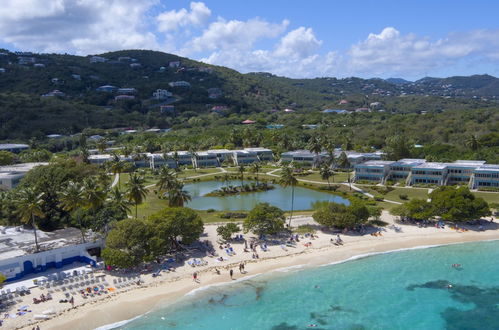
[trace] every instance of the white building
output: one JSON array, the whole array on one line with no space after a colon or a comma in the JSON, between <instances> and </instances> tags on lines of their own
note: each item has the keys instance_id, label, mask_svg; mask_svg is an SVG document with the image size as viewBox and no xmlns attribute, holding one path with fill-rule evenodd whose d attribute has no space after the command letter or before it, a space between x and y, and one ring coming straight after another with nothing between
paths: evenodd
<instances>
[{"instance_id":1,"label":"white building","mask_svg":"<svg viewBox=\"0 0 499 330\"><path fill-rule=\"evenodd\" d=\"M32 169L39 166L47 165L49 163L24 163L22 164L18 164L6 166L0 166L0 190L4 189L5 190L9 190L15 188L19 183L24 176Z\"/></svg>"},{"instance_id":2,"label":"white building","mask_svg":"<svg viewBox=\"0 0 499 330\"><path fill-rule=\"evenodd\" d=\"M163 99L167 99L173 95L172 93L166 90L162 89L158 89L154 92L153 93L153 98L160 100Z\"/></svg>"},{"instance_id":3,"label":"white building","mask_svg":"<svg viewBox=\"0 0 499 330\"><path fill-rule=\"evenodd\" d=\"M191 84L189 82L183 81L173 81L175 82L170 82L169 85L171 87L191 87Z\"/></svg>"}]
</instances>

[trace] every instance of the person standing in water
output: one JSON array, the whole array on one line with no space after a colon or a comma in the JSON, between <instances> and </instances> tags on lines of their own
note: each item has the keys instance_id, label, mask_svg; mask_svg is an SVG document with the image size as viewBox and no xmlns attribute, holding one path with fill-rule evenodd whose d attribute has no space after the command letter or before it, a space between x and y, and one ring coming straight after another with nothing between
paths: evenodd
<instances>
[{"instance_id":1,"label":"person standing in water","mask_svg":"<svg viewBox=\"0 0 499 330\"><path fill-rule=\"evenodd\" d=\"M230 274L230 278L233 279L233 271L234 270L230 269L229 274Z\"/></svg>"}]
</instances>

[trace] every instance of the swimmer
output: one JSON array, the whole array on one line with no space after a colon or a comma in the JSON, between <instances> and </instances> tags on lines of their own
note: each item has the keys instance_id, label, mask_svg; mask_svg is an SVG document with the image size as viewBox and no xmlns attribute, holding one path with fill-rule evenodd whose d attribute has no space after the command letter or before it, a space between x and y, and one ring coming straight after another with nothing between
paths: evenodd
<instances>
[{"instance_id":1,"label":"swimmer","mask_svg":"<svg viewBox=\"0 0 499 330\"><path fill-rule=\"evenodd\" d=\"M448 284L447 288L450 289L453 287L451 284Z\"/></svg>"},{"instance_id":2,"label":"swimmer","mask_svg":"<svg viewBox=\"0 0 499 330\"><path fill-rule=\"evenodd\" d=\"M317 325L315 324L309 324L308 327L317 327Z\"/></svg>"}]
</instances>

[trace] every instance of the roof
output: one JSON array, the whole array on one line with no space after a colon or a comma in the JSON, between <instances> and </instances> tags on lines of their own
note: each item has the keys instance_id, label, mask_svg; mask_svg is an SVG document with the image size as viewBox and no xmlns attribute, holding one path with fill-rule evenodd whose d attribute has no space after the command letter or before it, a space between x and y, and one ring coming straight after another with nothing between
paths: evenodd
<instances>
[{"instance_id":1,"label":"roof","mask_svg":"<svg viewBox=\"0 0 499 330\"><path fill-rule=\"evenodd\" d=\"M24 163L5 166L0 166L0 173L25 173L38 166L48 165L48 163L42 162L34 162L30 163Z\"/></svg>"},{"instance_id":2,"label":"roof","mask_svg":"<svg viewBox=\"0 0 499 330\"><path fill-rule=\"evenodd\" d=\"M478 168L477 167L476 171L496 172L499 172L499 164L486 164L482 165Z\"/></svg>"},{"instance_id":3,"label":"roof","mask_svg":"<svg viewBox=\"0 0 499 330\"><path fill-rule=\"evenodd\" d=\"M29 148L29 145L23 144L0 144L0 150L17 149L25 149Z\"/></svg>"},{"instance_id":4,"label":"roof","mask_svg":"<svg viewBox=\"0 0 499 330\"><path fill-rule=\"evenodd\" d=\"M405 159L401 159L392 164L392 165L397 166L397 165L402 166L416 166L424 163L427 161L424 159L411 159L407 158Z\"/></svg>"},{"instance_id":5,"label":"roof","mask_svg":"<svg viewBox=\"0 0 499 330\"><path fill-rule=\"evenodd\" d=\"M272 152L272 150L265 148L258 147L254 147L252 148L245 148L243 149L251 152Z\"/></svg>"},{"instance_id":6,"label":"roof","mask_svg":"<svg viewBox=\"0 0 499 330\"><path fill-rule=\"evenodd\" d=\"M255 121L248 119L246 120L245 120L241 123L244 124L254 124L255 122Z\"/></svg>"},{"instance_id":7,"label":"roof","mask_svg":"<svg viewBox=\"0 0 499 330\"><path fill-rule=\"evenodd\" d=\"M443 169L447 168L448 164L444 163L432 162L426 162L419 165L414 166L414 168L423 169Z\"/></svg>"},{"instance_id":8,"label":"roof","mask_svg":"<svg viewBox=\"0 0 499 330\"><path fill-rule=\"evenodd\" d=\"M364 166L385 166L390 165L394 163L394 161L390 161L374 160L369 160L371 161L367 161L359 165Z\"/></svg>"},{"instance_id":9,"label":"roof","mask_svg":"<svg viewBox=\"0 0 499 330\"><path fill-rule=\"evenodd\" d=\"M285 156L291 156L296 157L294 156L303 157L313 157L316 155L308 150L294 150L296 151L291 151L285 152L280 155Z\"/></svg>"}]
</instances>

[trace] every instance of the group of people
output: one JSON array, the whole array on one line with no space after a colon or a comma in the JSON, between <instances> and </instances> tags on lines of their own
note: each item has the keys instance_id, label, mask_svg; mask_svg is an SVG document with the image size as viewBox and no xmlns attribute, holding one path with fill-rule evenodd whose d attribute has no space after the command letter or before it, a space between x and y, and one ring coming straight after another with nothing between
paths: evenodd
<instances>
[{"instance_id":1,"label":"group of people","mask_svg":"<svg viewBox=\"0 0 499 330\"><path fill-rule=\"evenodd\" d=\"M49 293L46 295L45 296L42 292L39 299L35 297L33 298L33 302L34 304L38 304L42 302L45 302L49 300L52 300L52 297L50 293Z\"/></svg>"},{"instance_id":2,"label":"group of people","mask_svg":"<svg viewBox=\"0 0 499 330\"><path fill-rule=\"evenodd\" d=\"M335 245L343 245L343 241L340 236L341 235L337 234L336 239L331 238L330 241L332 243Z\"/></svg>"}]
</instances>

